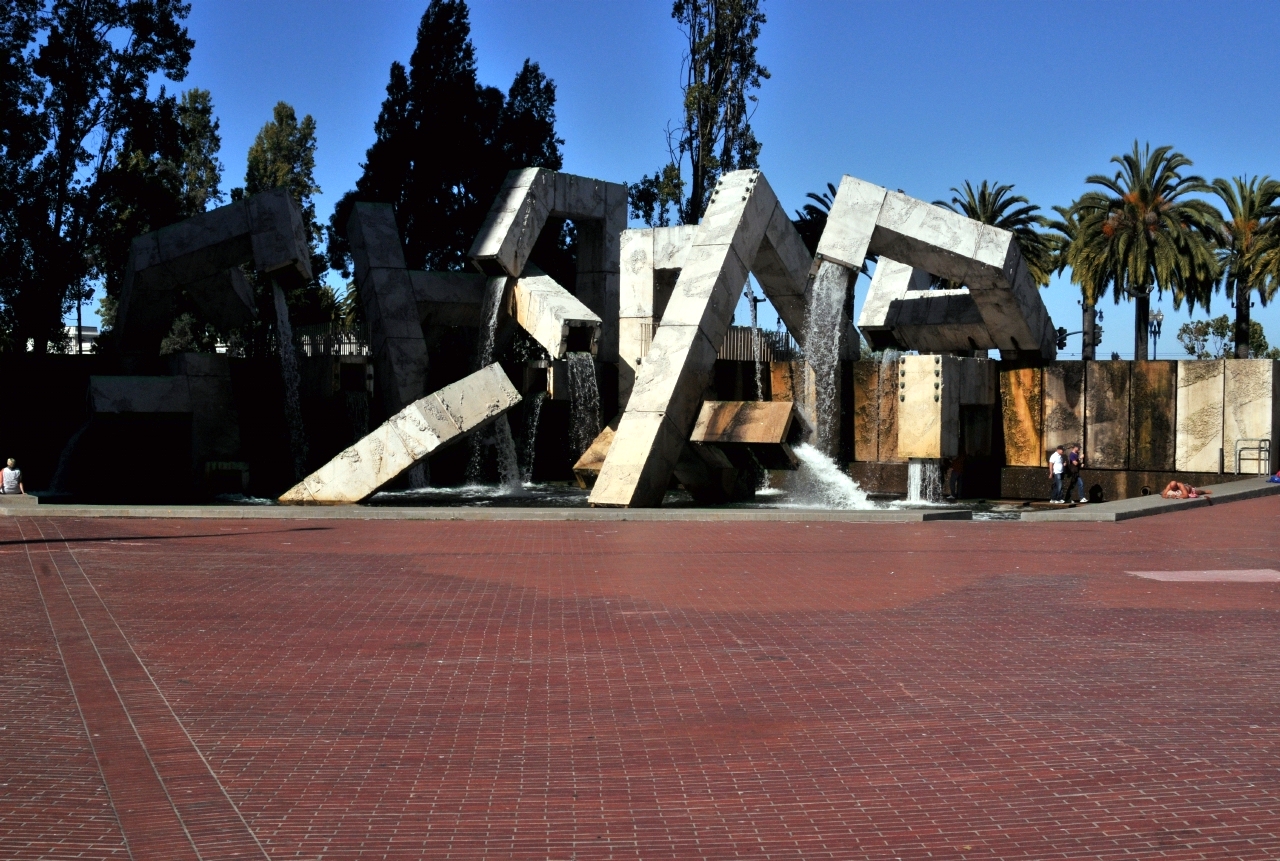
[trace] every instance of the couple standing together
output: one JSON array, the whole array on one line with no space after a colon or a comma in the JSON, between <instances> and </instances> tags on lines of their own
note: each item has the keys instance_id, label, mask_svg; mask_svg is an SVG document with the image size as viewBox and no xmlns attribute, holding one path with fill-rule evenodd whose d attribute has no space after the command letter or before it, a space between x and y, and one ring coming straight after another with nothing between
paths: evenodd
<instances>
[{"instance_id":1,"label":"couple standing together","mask_svg":"<svg viewBox=\"0 0 1280 861\"><path fill-rule=\"evenodd\" d=\"M1078 444L1073 444L1066 454L1062 445L1058 446L1049 459L1049 469L1052 482L1051 504L1064 504L1068 501L1064 497L1064 478L1067 494L1083 504L1088 501L1085 495L1081 473L1083 462L1083 458Z\"/></svg>"}]
</instances>

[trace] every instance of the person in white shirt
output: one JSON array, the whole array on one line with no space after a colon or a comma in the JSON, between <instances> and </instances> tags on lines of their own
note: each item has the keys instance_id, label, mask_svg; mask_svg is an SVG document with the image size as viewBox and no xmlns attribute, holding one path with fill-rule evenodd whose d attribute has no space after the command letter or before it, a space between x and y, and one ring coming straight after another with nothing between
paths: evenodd
<instances>
[{"instance_id":1,"label":"person in white shirt","mask_svg":"<svg viewBox=\"0 0 1280 861\"><path fill-rule=\"evenodd\" d=\"M21 470L16 469L16 459L8 458L6 467L0 472L0 493L9 494L26 494L22 482Z\"/></svg>"},{"instance_id":2,"label":"person in white shirt","mask_svg":"<svg viewBox=\"0 0 1280 861\"><path fill-rule=\"evenodd\" d=\"M1055 504L1065 504L1062 494L1062 485L1064 465L1064 447L1059 445L1049 459L1049 469L1052 482L1052 489L1050 503Z\"/></svg>"}]
</instances>

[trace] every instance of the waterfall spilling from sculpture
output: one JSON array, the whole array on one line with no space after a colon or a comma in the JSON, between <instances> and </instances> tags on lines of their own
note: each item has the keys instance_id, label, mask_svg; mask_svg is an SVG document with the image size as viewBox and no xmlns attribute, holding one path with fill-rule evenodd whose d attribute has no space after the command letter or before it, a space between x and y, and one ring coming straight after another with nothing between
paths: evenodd
<instances>
[{"instance_id":1,"label":"waterfall spilling from sculpture","mask_svg":"<svg viewBox=\"0 0 1280 861\"><path fill-rule=\"evenodd\" d=\"M869 500L867 493L832 459L810 444L800 444L793 449L799 463L798 468L786 476L785 485L791 503L799 506L861 511L878 507Z\"/></svg>"},{"instance_id":2,"label":"waterfall spilling from sculpture","mask_svg":"<svg viewBox=\"0 0 1280 861\"><path fill-rule=\"evenodd\" d=\"M284 409L293 461L295 482L307 474L307 437L303 422L299 392L300 379L292 329L284 293L278 284L272 281L273 302L276 316L278 348L284 393Z\"/></svg>"},{"instance_id":3,"label":"waterfall spilling from sculpture","mask_svg":"<svg viewBox=\"0 0 1280 861\"><path fill-rule=\"evenodd\" d=\"M837 456L839 447L839 393L841 341L847 329L846 304L849 274L841 267L824 263L814 279L806 320L804 355L806 366L806 398L812 398L810 409L815 425L814 445L829 456Z\"/></svg>"},{"instance_id":4,"label":"waterfall spilling from sculpture","mask_svg":"<svg viewBox=\"0 0 1280 861\"><path fill-rule=\"evenodd\" d=\"M943 495L941 462L936 459L927 459L913 458L908 461L907 501L917 503L937 503L942 501Z\"/></svg>"},{"instance_id":5,"label":"waterfall spilling from sculpture","mask_svg":"<svg viewBox=\"0 0 1280 861\"><path fill-rule=\"evenodd\" d=\"M527 401L526 412L525 457L521 472L521 478L523 483L527 484L532 482L536 451L537 436L541 417L543 404L547 397L546 391L538 391Z\"/></svg>"},{"instance_id":6,"label":"waterfall spilling from sculpture","mask_svg":"<svg viewBox=\"0 0 1280 861\"><path fill-rule=\"evenodd\" d=\"M601 423L599 393L595 362L590 353L572 352L566 355L568 387L570 400L571 453L575 459L582 455L601 432Z\"/></svg>"}]
</instances>

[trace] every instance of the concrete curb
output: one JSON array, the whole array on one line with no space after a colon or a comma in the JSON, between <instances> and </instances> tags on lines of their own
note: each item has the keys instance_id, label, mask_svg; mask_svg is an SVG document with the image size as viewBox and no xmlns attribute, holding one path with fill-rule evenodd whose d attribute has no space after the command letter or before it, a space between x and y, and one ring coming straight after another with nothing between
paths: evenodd
<instances>
[{"instance_id":1,"label":"concrete curb","mask_svg":"<svg viewBox=\"0 0 1280 861\"><path fill-rule=\"evenodd\" d=\"M1054 509L1023 512L1020 520L1035 522L1114 522L1219 504L1280 494L1280 484L1267 483L1261 476L1257 481L1241 480L1207 487L1213 494L1212 500L1203 497L1185 500L1175 500L1154 496L1142 497Z\"/></svg>"},{"instance_id":2,"label":"concrete curb","mask_svg":"<svg viewBox=\"0 0 1280 861\"><path fill-rule=\"evenodd\" d=\"M43 505L10 509L0 506L0 516L73 517L299 520L412 520L435 521L575 521L616 522L620 521L715 522L910 522L972 520L972 512L965 509L918 510L718 509L524 508L501 508L341 506L170 506Z\"/></svg>"}]
</instances>

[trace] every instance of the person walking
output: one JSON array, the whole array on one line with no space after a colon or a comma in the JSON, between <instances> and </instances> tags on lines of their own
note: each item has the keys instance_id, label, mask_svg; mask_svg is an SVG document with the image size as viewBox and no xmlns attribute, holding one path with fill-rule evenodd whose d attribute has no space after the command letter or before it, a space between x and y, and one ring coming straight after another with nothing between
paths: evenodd
<instances>
[{"instance_id":1,"label":"person walking","mask_svg":"<svg viewBox=\"0 0 1280 861\"><path fill-rule=\"evenodd\" d=\"M21 471L17 469L15 459L9 457L6 467L0 471L0 493L7 494L25 494Z\"/></svg>"},{"instance_id":2,"label":"person walking","mask_svg":"<svg viewBox=\"0 0 1280 861\"><path fill-rule=\"evenodd\" d=\"M1065 462L1063 445L1059 445L1049 459L1049 470L1052 486L1050 504L1066 504L1062 494L1063 488L1063 474Z\"/></svg>"},{"instance_id":3,"label":"person walking","mask_svg":"<svg viewBox=\"0 0 1280 861\"><path fill-rule=\"evenodd\" d=\"M1067 455L1065 468L1067 493L1067 499L1084 503L1088 501L1085 495L1082 475L1083 457L1079 444L1077 443L1072 445Z\"/></svg>"}]
</instances>

